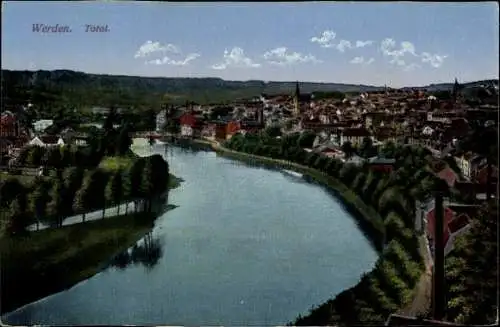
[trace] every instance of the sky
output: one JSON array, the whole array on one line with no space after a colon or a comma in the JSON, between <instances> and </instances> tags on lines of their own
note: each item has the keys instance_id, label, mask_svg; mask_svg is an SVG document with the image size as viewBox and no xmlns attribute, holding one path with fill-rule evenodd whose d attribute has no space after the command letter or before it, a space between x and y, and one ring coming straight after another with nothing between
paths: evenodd
<instances>
[{"instance_id":1,"label":"sky","mask_svg":"<svg viewBox=\"0 0 500 327\"><path fill-rule=\"evenodd\" d=\"M139 1L88 1L84 2L16 1L2 1L2 69L29 70L67 69L100 74L170 77L218 77L229 80L306 81L382 85L396 87L426 85L432 83L453 82L455 78L463 82L485 79L499 79L499 8L497 2L443 3L390 2L386 3L351 2L255 3L166 3ZM67 26L66 32L42 32L43 25L52 26ZM102 26L102 32L94 32L86 25Z\"/></svg>"}]
</instances>

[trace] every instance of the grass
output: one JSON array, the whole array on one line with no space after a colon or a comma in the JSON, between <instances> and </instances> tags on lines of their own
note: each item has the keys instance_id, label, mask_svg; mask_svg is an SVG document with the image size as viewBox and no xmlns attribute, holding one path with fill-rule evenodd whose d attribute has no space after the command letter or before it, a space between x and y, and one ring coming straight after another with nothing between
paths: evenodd
<instances>
[{"instance_id":1,"label":"grass","mask_svg":"<svg viewBox=\"0 0 500 327\"><path fill-rule=\"evenodd\" d=\"M99 164L99 168L103 168L103 169L111 171L115 171L119 169L125 169L129 167L133 162L135 158L131 155L126 155L124 156L105 156L101 161Z\"/></svg>"},{"instance_id":2,"label":"grass","mask_svg":"<svg viewBox=\"0 0 500 327\"><path fill-rule=\"evenodd\" d=\"M115 217L53 229L49 229L15 237L3 235L0 241L0 252L2 261L1 270L2 275L1 314L7 312L53 293L61 291L96 274L111 257L133 245L153 227L154 218L146 214L140 214Z\"/></svg>"}]
</instances>

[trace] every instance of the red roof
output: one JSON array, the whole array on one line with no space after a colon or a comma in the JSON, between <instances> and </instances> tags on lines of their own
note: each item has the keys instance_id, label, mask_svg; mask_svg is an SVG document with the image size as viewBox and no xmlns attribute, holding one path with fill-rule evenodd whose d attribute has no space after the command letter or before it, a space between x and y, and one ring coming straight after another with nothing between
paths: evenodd
<instances>
[{"instance_id":1,"label":"red roof","mask_svg":"<svg viewBox=\"0 0 500 327\"><path fill-rule=\"evenodd\" d=\"M196 123L197 120L195 116L189 113L184 113L180 118L180 125L187 125L193 128L195 127Z\"/></svg>"},{"instance_id":2,"label":"red roof","mask_svg":"<svg viewBox=\"0 0 500 327\"><path fill-rule=\"evenodd\" d=\"M448 186L453 187L458 178L457 174L450 168L449 167L440 171L437 175L440 178L446 181L448 185Z\"/></svg>"},{"instance_id":3,"label":"red roof","mask_svg":"<svg viewBox=\"0 0 500 327\"><path fill-rule=\"evenodd\" d=\"M458 231L464 227L469 224L470 220L469 216L467 214L463 213L462 213L450 222L448 226L451 233L454 233Z\"/></svg>"},{"instance_id":4,"label":"red roof","mask_svg":"<svg viewBox=\"0 0 500 327\"><path fill-rule=\"evenodd\" d=\"M443 225L444 235L443 234L444 240L444 244L445 246L450 236L449 224L453 220L454 216L454 211L448 208L444 209ZM433 239L435 239L435 209L433 208L427 215L427 231L429 236Z\"/></svg>"},{"instance_id":5,"label":"red roof","mask_svg":"<svg viewBox=\"0 0 500 327\"><path fill-rule=\"evenodd\" d=\"M239 122L235 121L232 121L228 123L226 127L226 132L228 135L232 135L241 130L241 126Z\"/></svg>"},{"instance_id":6,"label":"red roof","mask_svg":"<svg viewBox=\"0 0 500 327\"><path fill-rule=\"evenodd\" d=\"M9 114L4 114L1 116L0 123L2 125L12 125L16 122L16 118L13 116Z\"/></svg>"},{"instance_id":7,"label":"red roof","mask_svg":"<svg viewBox=\"0 0 500 327\"><path fill-rule=\"evenodd\" d=\"M478 173L476 177L476 180L481 184L486 184L487 182L487 167L483 167ZM495 166L490 167L492 168L491 178L493 183L496 183L498 180L498 168Z\"/></svg>"}]
</instances>

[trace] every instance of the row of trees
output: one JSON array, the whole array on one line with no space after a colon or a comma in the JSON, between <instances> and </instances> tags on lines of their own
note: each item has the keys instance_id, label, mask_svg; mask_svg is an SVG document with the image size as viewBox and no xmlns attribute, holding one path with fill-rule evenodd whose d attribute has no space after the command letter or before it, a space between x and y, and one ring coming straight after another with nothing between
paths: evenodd
<instances>
[{"instance_id":1,"label":"row of trees","mask_svg":"<svg viewBox=\"0 0 500 327\"><path fill-rule=\"evenodd\" d=\"M362 322L379 323L386 319L387 315L395 311L411 299L411 292L425 267L419 251L418 237L414 231L414 202L427 196L435 185L436 179L427 165L430 153L424 149L388 144L379 150L396 158L395 171L391 174L385 174L372 171L366 166L357 166L349 164L314 153L309 153L299 146L300 134L288 135L279 140L271 137L264 132L256 135L235 136L224 145L233 150L295 162L321 171L342 182L352 190L366 203L376 209L380 216L380 221L374 221L373 235L386 245L374 270L362 278L358 285L345 291L332 300L312 310L308 317L299 317L294 324L299 325L350 324Z\"/></svg>"},{"instance_id":2,"label":"row of trees","mask_svg":"<svg viewBox=\"0 0 500 327\"><path fill-rule=\"evenodd\" d=\"M103 216L106 207L119 204L133 200L137 207L138 201L145 201L147 210L151 210L152 202L166 191L169 181L168 163L159 155L152 156L136 159L128 168L115 171L108 171L101 169L85 170L80 167L70 167L63 170L52 179L38 178L31 188L23 187L14 177L5 181L0 185L0 193L2 197L2 205L9 208L3 218L8 226L8 230L14 233L22 232L30 223L44 221L56 226L61 226L64 218L74 214L82 214L85 221L85 213L103 208Z\"/></svg>"}]
</instances>

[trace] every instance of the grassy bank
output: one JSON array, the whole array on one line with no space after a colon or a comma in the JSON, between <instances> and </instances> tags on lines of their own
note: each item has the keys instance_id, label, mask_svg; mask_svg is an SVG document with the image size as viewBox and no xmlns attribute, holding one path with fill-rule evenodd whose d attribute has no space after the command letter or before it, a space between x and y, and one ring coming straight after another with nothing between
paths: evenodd
<instances>
[{"instance_id":1,"label":"grassy bank","mask_svg":"<svg viewBox=\"0 0 500 327\"><path fill-rule=\"evenodd\" d=\"M365 234L376 250L380 252L382 250L385 239L385 228L382 220L379 215L374 209L367 205L353 192L349 188L339 181L315 169L294 163L240 152L236 152L213 143L213 146L217 153L230 158L251 163L263 163L271 166L289 169L302 173L309 177L321 185L325 186L337 197L341 199L345 207L352 215L356 220L361 229Z\"/></svg>"},{"instance_id":2,"label":"grassy bank","mask_svg":"<svg viewBox=\"0 0 500 327\"><path fill-rule=\"evenodd\" d=\"M99 272L103 265L114 255L130 247L151 230L155 217L147 214L122 216L73 225L60 228L43 230L23 236L14 237L4 236L0 239L0 251L2 262L1 269L2 277L1 310L2 314L51 294L68 288L79 282L88 278Z\"/></svg>"}]
</instances>

